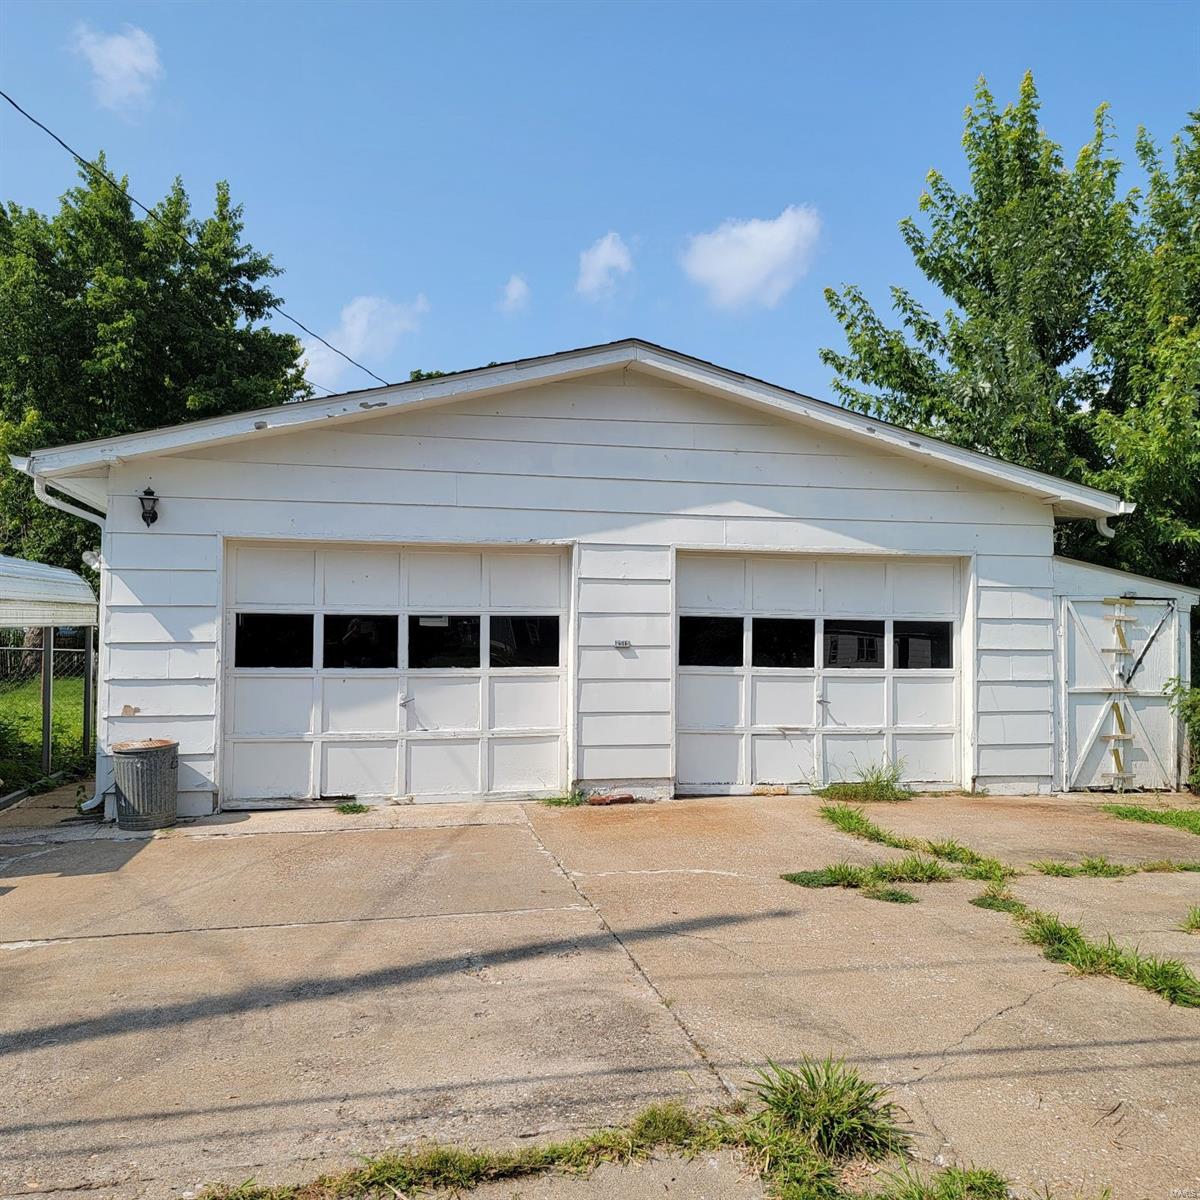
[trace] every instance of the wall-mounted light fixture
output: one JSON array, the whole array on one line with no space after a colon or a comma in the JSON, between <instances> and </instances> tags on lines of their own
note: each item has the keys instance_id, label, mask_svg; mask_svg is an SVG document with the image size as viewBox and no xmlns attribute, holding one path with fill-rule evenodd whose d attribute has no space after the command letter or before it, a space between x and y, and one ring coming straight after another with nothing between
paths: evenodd
<instances>
[{"instance_id":1,"label":"wall-mounted light fixture","mask_svg":"<svg viewBox=\"0 0 1200 1200\"><path fill-rule=\"evenodd\" d=\"M148 527L157 521L158 515L156 508L158 499L153 489L147 487L139 497L141 508L141 514L143 522Z\"/></svg>"}]
</instances>

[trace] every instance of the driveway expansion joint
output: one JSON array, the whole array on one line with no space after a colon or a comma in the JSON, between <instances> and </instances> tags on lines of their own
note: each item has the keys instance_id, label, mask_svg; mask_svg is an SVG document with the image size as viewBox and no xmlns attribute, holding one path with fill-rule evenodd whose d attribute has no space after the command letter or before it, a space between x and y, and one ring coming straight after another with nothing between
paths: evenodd
<instances>
[{"instance_id":1,"label":"driveway expansion joint","mask_svg":"<svg viewBox=\"0 0 1200 1200\"><path fill-rule=\"evenodd\" d=\"M728 1082L683 1021L664 996L614 927L609 923L600 909L582 889L573 873L568 870L559 858L544 842L528 815L527 807L521 806L532 839L541 852L549 858L559 873L592 911L603 929L626 956L635 972L656 999L658 1004L676 1026L702 1067L730 1097L736 1099L739 1093L735 1085Z\"/></svg>"}]
</instances>

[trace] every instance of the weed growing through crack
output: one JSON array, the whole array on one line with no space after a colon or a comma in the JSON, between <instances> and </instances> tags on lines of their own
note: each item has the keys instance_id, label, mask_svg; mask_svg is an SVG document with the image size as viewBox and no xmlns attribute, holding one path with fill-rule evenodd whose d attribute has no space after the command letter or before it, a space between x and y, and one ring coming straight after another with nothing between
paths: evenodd
<instances>
[{"instance_id":1,"label":"weed growing through crack","mask_svg":"<svg viewBox=\"0 0 1200 1200\"><path fill-rule=\"evenodd\" d=\"M337 812L346 815L351 815L365 813L369 810L369 806L360 802L354 801L341 802L335 806Z\"/></svg>"},{"instance_id":2,"label":"weed growing through crack","mask_svg":"<svg viewBox=\"0 0 1200 1200\"><path fill-rule=\"evenodd\" d=\"M918 899L911 894L889 885L901 882L929 883L947 881L954 877L936 861L913 854L903 859L863 867L845 862L836 863L821 869L783 874L781 879L808 888L831 888L838 887L861 890L862 894L871 899L894 903L915 903Z\"/></svg>"},{"instance_id":3,"label":"weed growing through crack","mask_svg":"<svg viewBox=\"0 0 1200 1200\"><path fill-rule=\"evenodd\" d=\"M978 907L990 910L1001 911L1016 915L1026 912L1026 906L1010 893L1004 881L991 881L981 895L973 899L969 902Z\"/></svg>"},{"instance_id":4,"label":"weed growing through crack","mask_svg":"<svg viewBox=\"0 0 1200 1200\"><path fill-rule=\"evenodd\" d=\"M903 761L856 768L856 779L831 783L813 792L817 795L834 800L864 802L899 802L911 799L914 793L902 784Z\"/></svg>"},{"instance_id":5,"label":"weed growing through crack","mask_svg":"<svg viewBox=\"0 0 1200 1200\"><path fill-rule=\"evenodd\" d=\"M580 791L573 791L562 795L540 799L541 804L551 807L577 807L586 804L586 795Z\"/></svg>"},{"instance_id":6,"label":"weed growing through crack","mask_svg":"<svg viewBox=\"0 0 1200 1200\"><path fill-rule=\"evenodd\" d=\"M1187 914L1181 923L1180 928L1183 932L1192 933L1200 933L1200 906L1191 906Z\"/></svg>"},{"instance_id":7,"label":"weed growing through crack","mask_svg":"<svg viewBox=\"0 0 1200 1200\"><path fill-rule=\"evenodd\" d=\"M860 808L843 803L823 804L819 811L821 816L842 831L865 840L899 849L913 850L920 849L920 843L915 839L904 838L890 833L870 820Z\"/></svg>"},{"instance_id":8,"label":"weed growing through crack","mask_svg":"<svg viewBox=\"0 0 1200 1200\"><path fill-rule=\"evenodd\" d=\"M1035 910L1029 910L1020 916L1023 937L1041 948L1046 959L1072 966L1081 973L1106 975L1122 979L1163 996L1170 1003L1188 1007L1200 1007L1200 981L1181 961L1143 954L1137 950L1118 946L1110 935L1103 943L1089 940L1078 926L1067 924L1055 915Z\"/></svg>"},{"instance_id":9,"label":"weed growing through crack","mask_svg":"<svg viewBox=\"0 0 1200 1200\"><path fill-rule=\"evenodd\" d=\"M1084 876L1102 878L1118 878L1138 873L1139 868L1110 862L1104 855L1085 858L1077 864L1049 860L1036 862L1030 864L1035 871L1048 876L1057 877L1071 877Z\"/></svg>"},{"instance_id":10,"label":"weed growing through crack","mask_svg":"<svg viewBox=\"0 0 1200 1200\"><path fill-rule=\"evenodd\" d=\"M1137 805L1106 804L1100 806L1101 810L1122 819L1170 826L1188 831L1200 836L1200 809L1151 809Z\"/></svg>"},{"instance_id":11,"label":"weed growing through crack","mask_svg":"<svg viewBox=\"0 0 1200 1200\"><path fill-rule=\"evenodd\" d=\"M1200 872L1200 862L1192 861L1164 860L1152 860L1139 863L1137 869L1142 872Z\"/></svg>"},{"instance_id":12,"label":"weed growing through crack","mask_svg":"<svg viewBox=\"0 0 1200 1200\"><path fill-rule=\"evenodd\" d=\"M953 874L934 859L912 854L902 859L878 864L869 869L872 879L889 883L928 883L949 881L954 878Z\"/></svg>"},{"instance_id":13,"label":"weed growing through crack","mask_svg":"<svg viewBox=\"0 0 1200 1200\"><path fill-rule=\"evenodd\" d=\"M263 1187L250 1180L236 1187L218 1185L206 1189L201 1200L389 1200L431 1192L466 1192L486 1182L511 1181L553 1172L584 1174L605 1163L619 1164L642 1160L659 1151L688 1155L731 1150L763 1181L766 1194L779 1200L848 1200L839 1175L847 1162L876 1161L892 1168L880 1175L885 1190L871 1194L872 1200L1004 1200L1009 1184L997 1174L976 1168L950 1167L920 1175L907 1164L910 1142L903 1111L889 1098L887 1089L864 1080L857 1070L840 1060L804 1058L794 1069L772 1063L753 1080L749 1090L759 1104L750 1111L740 1102L719 1113L695 1113L674 1102L651 1106L623 1126L556 1143L500 1151L429 1145L366 1159L360 1166L342 1174L326 1174L306 1184Z\"/></svg>"},{"instance_id":14,"label":"weed growing through crack","mask_svg":"<svg viewBox=\"0 0 1200 1200\"><path fill-rule=\"evenodd\" d=\"M863 888L863 895L871 899L885 902L906 904L918 902L917 897L911 893L899 888L877 884L870 884Z\"/></svg>"}]
</instances>

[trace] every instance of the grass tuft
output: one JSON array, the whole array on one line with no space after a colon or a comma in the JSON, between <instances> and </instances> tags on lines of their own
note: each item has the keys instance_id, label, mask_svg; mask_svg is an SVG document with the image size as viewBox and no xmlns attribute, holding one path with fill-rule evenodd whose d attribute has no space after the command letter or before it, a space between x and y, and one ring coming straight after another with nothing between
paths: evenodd
<instances>
[{"instance_id":1,"label":"grass tuft","mask_svg":"<svg viewBox=\"0 0 1200 1200\"><path fill-rule=\"evenodd\" d=\"M1057 877L1074 877L1083 876L1103 878L1117 878L1136 874L1139 868L1111 862L1104 856L1084 857L1080 863L1076 864L1049 860L1031 863L1032 867L1041 874Z\"/></svg>"},{"instance_id":2,"label":"grass tuft","mask_svg":"<svg viewBox=\"0 0 1200 1200\"><path fill-rule=\"evenodd\" d=\"M927 883L948 881L954 878L953 874L934 859L912 854L902 859L877 864L869 870L873 880L891 883Z\"/></svg>"},{"instance_id":3,"label":"grass tuft","mask_svg":"<svg viewBox=\"0 0 1200 1200\"><path fill-rule=\"evenodd\" d=\"M888 1200L1008 1200L1010 1183L1002 1176L987 1169L948 1167L927 1179L906 1163L899 1171L884 1173L885 1190L882 1195Z\"/></svg>"},{"instance_id":4,"label":"grass tuft","mask_svg":"<svg viewBox=\"0 0 1200 1200\"><path fill-rule=\"evenodd\" d=\"M862 809L854 806L842 803L823 804L819 811L821 816L841 831L868 841L898 849L916 850L921 848L921 844L916 840L893 835L867 818Z\"/></svg>"},{"instance_id":5,"label":"grass tuft","mask_svg":"<svg viewBox=\"0 0 1200 1200\"><path fill-rule=\"evenodd\" d=\"M759 1073L751 1089L768 1114L803 1137L818 1154L835 1161L850 1158L877 1159L893 1153L904 1153L910 1140L898 1123L902 1111L887 1098L888 1090L864 1080L855 1068L831 1057L819 1061L805 1056L794 1070L771 1063Z\"/></svg>"},{"instance_id":6,"label":"grass tuft","mask_svg":"<svg viewBox=\"0 0 1200 1200\"><path fill-rule=\"evenodd\" d=\"M1003 880L993 880L981 895L973 899L969 902L978 907L989 910L1006 912L1015 915L1023 914L1026 910L1026 906L1009 892Z\"/></svg>"},{"instance_id":7,"label":"grass tuft","mask_svg":"<svg viewBox=\"0 0 1200 1200\"><path fill-rule=\"evenodd\" d=\"M1192 933L1200 933L1200 906L1191 906L1187 914L1181 923L1180 928L1183 932Z\"/></svg>"},{"instance_id":8,"label":"grass tuft","mask_svg":"<svg viewBox=\"0 0 1200 1200\"><path fill-rule=\"evenodd\" d=\"M856 779L830 783L823 788L816 790L814 794L833 800L863 802L899 802L911 799L914 793L902 783L903 762L885 763L856 769Z\"/></svg>"},{"instance_id":9,"label":"grass tuft","mask_svg":"<svg viewBox=\"0 0 1200 1200\"><path fill-rule=\"evenodd\" d=\"M1200 809L1151 809L1137 805L1106 804L1100 806L1101 810L1122 819L1170 826L1188 831L1200 836Z\"/></svg>"},{"instance_id":10,"label":"grass tuft","mask_svg":"<svg viewBox=\"0 0 1200 1200\"><path fill-rule=\"evenodd\" d=\"M1138 870L1144 872L1200 872L1200 862L1172 860L1151 860L1138 864Z\"/></svg>"},{"instance_id":11,"label":"grass tuft","mask_svg":"<svg viewBox=\"0 0 1200 1200\"><path fill-rule=\"evenodd\" d=\"M346 801L336 805L335 810L339 813L346 815L360 814L369 811L369 806L360 802L354 801Z\"/></svg>"},{"instance_id":12,"label":"grass tuft","mask_svg":"<svg viewBox=\"0 0 1200 1200\"><path fill-rule=\"evenodd\" d=\"M906 904L918 902L917 897L911 893L899 888L877 884L871 884L863 888L863 895L871 899L885 902Z\"/></svg>"},{"instance_id":13,"label":"grass tuft","mask_svg":"<svg viewBox=\"0 0 1200 1200\"><path fill-rule=\"evenodd\" d=\"M543 805L551 807L578 807L586 804L586 795L581 791L573 791L559 796L549 797L539 800Z\"/></svg>"}]
</instances>

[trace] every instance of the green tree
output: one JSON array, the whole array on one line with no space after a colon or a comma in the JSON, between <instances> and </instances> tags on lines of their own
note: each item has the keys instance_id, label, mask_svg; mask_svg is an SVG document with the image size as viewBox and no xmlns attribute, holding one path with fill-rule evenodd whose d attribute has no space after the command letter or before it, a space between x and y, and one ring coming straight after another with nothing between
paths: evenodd
<instances>
[{"instance_id":1,"label":"green tree","mask_svg":"<svg viewBox=\"0 0 1200 1200\"><path fill-rule=\"evenodd\" d=\"M228 184L218 184L212 216L196 219L179 179L154 210L156 218L138 217L126 195L105 178L103 157L98 170L81 169L82 183L68 192L53 217L11 203L0 212L0 538L0 551L79 569L81 551L96 544L95 527L37 502L29 478L8 468L6 455L283 403L311 394L302 374L300 341L265 324L278 300L268 282L280 272L271 259L244 242L242 209L231 201Z\"/></svg>"},{"instance_id":2,"label":"green tree","mask_svg":"<svg viewBox=\"0 0 1200 1200\"><path fill-rule=\"evenodd\" d=\"M1110 153L1111 131L1106 106L1096 112L1094 136L1068 168L1059 147L1038 127L1039 103L1033 80L1026 75L1017 102L1001 110L982 80L963 135L970 185L959 192L938 171L931 172L918 206L924 220L904 219L899 228L920 272L950 303L939 319L900 286L891 290L898 325L887 325L857 287L826 290L827 301L846 333L847 349L821 351L822 360L837 373L833 388L851 407L998 457L1119 493L1139 504L1137 513L1116 523L1116 542L1104 542L1089 523L1071 522L1058 529L1059 547L1069 553L1191 583L1200 580L1200 386L1200 119L1196 115L1176 141L1172 170L1142 132L1137 147L1149 186L1118 194L1121 163Z\"/></svg>"}]
</instances>

